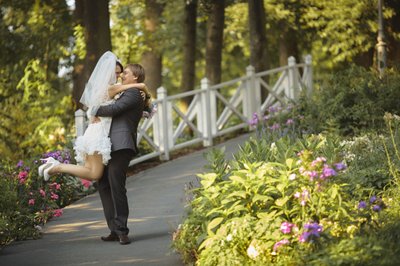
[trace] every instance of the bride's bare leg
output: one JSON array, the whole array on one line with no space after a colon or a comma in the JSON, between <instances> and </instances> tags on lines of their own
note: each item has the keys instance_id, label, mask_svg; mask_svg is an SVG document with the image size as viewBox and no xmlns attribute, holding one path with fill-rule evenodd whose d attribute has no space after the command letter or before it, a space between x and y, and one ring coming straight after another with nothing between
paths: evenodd
<instances>
[{"instance_id":1,"label":"bride's bare leg","mask_svg":"<svg viewBox=\"0 0 400 266\"><path fill-rule=\"evenodd\" d=\"M49 172L50 175L61 173L71 174L71 175L92 181L96 181L101 178L104 170L104 166L102 162L102 155L96 154L92 155L87 155L84 166L77 165L71 164L60 164L53 167Z\"/></svg>"}]
</instances>

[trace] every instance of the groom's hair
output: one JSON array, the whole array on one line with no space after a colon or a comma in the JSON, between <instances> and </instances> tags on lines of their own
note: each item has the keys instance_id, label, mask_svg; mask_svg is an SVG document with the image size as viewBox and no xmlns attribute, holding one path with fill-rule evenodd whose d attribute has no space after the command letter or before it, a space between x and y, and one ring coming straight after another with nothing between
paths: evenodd
<instances>
[{"instance_id":1,"label":"groom's hair","mask_svg":"<svg viewBox=\"0 0 400 266\"><path fill-rule=\"evenodd\" d=\"M125 67L128 68L132 71L133 75L137 77L137 82L140 83L144 82L145 78L145 71L143 67L139 64L129 64Z\"/></svg>"}]
</instances>

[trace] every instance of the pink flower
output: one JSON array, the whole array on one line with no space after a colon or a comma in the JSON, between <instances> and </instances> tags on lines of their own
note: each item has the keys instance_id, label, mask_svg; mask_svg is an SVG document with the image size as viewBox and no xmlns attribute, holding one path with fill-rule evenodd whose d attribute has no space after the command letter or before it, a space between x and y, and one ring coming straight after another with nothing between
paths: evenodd
<instances>
[{"instance_id":1,"label":"pink flower","mask_svg":"<svg viewBox=\"0 0 400 266\"><path fill-rule=\"evenodd\" d=\"M63 210L61 209L56 209L54 210L53 211L53 215L54 217L58 217L62 216L63 212Z\"/></svg>"},{"instance_id":2,"label":"pink flower","mask_svg":"<svg viewBox=\"0 0 400 266\"><path fill-rule=\"evenodd\" d=\"M42 189L40 189L39 192L43 198L44 197L46 196L46 192Z\"/></svg>"},{"instance_id":3,"label":"pink flower","mask_svg":"<svg viewBox=\"0 0 400 266\"><path fill-rule=\"evenodd\" d=\"M56 200L60 197L56 194L52 192L51 193L51 199Z\"/></svg>"},{"instance_id":4,"label":"pink flower","mask_svg":"<svg viewBox=\"0 0 400 266\"><path fill-rule=\"evenodd\" d=\"M55 190L59 190L61 187L61 185L55 182L50 185L51 187L57 189Z\"/></svg>"},{"instance_id":5,"label":"pink flower","mask_svg":"<svg viewBox=\"0 0 400 266\"><path fill-rule=\"evenodd\" d=\"M28 172L26 171L22 171L18 174L19 182L20 184L24 183L26 179L28 176Z\"/></svg>"},{"instance_id":6,"label":"pink flower","mask_svg":"<svg viewBox=\"0 0 400 266\"><path fill-rule=\"evenodd\" d=\"M291 223L287 222L283 222L280 227L281 232L285 234L287 234L291 233L292 227L296 226L295 225Z\"/></svg>"},{"instance_id":7,"label":"pink flower","mask_svg":"<svg viewBox=\"0 0 400 266\"><path fill-rule=\"evenodd\" d=\"M280 246L285 245L290 243L289 240L285 239L281 240L274 244L273 250L276 251Z\"/></svg>"},{"instance_id":8,"label":"pink flower","mask_svg":"<svg viewBox=\"0 0 400 266\"><path fill-rule=\"evenodd\" d=\"M92 184L92 182L85 179L82 179L81 177L81 181L82 185L86 188L89 188Z\"/></svg>"},{"instance_id":9,"label":"pink flower","mask_svg":"<svg viewBox=\"0 0 400 266\"><path fill-rule=\"evenodd\" d=\"M29 199L28 204L32 206L33 205L35 204L35 200L33 199Z\"/></svg>"},{"instance_id":10,"label":"pink flower","mask_svg":"<svg viewBox=\"0 0 400 266\"><path fill-rule=\"evenodd\" d=\"M289 119L286 121L286 125L290 125L294 123L293 119Z\"/></svg>"}]
</instances>

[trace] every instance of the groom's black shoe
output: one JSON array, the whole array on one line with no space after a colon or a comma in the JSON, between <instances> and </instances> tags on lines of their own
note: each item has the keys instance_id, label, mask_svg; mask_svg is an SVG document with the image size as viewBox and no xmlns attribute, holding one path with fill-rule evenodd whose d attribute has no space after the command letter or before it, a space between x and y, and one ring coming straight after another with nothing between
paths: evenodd
<instances>
[{"instance_id":1,"label":"groom's black shoe","mask_svg":"<svg viewBox=\"0 0 400 266\"><path fill-rule=\"evenodd\" d=\"M126 235L120 235L118 236L119 238L119 243L122 245L126 245L131 243L131 242L128 236Z\"/></svg>"},{"instance_id":2,"label":"groom's black shoe","mask_svg":"<svg viewBox=\"0 0 400 266\"><path fill-rule=\"evenodd\" d=\"M120 239L117 234L111 233L107 236L103 236L102 235L101 240L106 241L119 241Z\"/></svg>"}]
</instances>

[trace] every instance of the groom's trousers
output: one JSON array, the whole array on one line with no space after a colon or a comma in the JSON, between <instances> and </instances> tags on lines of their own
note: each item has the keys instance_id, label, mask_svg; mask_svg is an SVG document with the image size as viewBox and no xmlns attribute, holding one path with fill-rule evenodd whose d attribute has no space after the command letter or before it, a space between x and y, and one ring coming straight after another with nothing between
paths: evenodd
<instances>
[{"instance_id":1,"label":"groom's trousers","mask_svg":"<svg viewBox=\"0 0 400 266\"><path fill-rule=\"evenodd\" d=\"M130 161L134 155L134 151L130 149L121 149L123 150L118 150L111 153L111 158L104 170L103 175L98 184L98 188L106 220L111 233L121 235L127 235L129 232L127 225L129 210L128 202L126 192L126 176Z\"/></svg>"}]
</instances>

